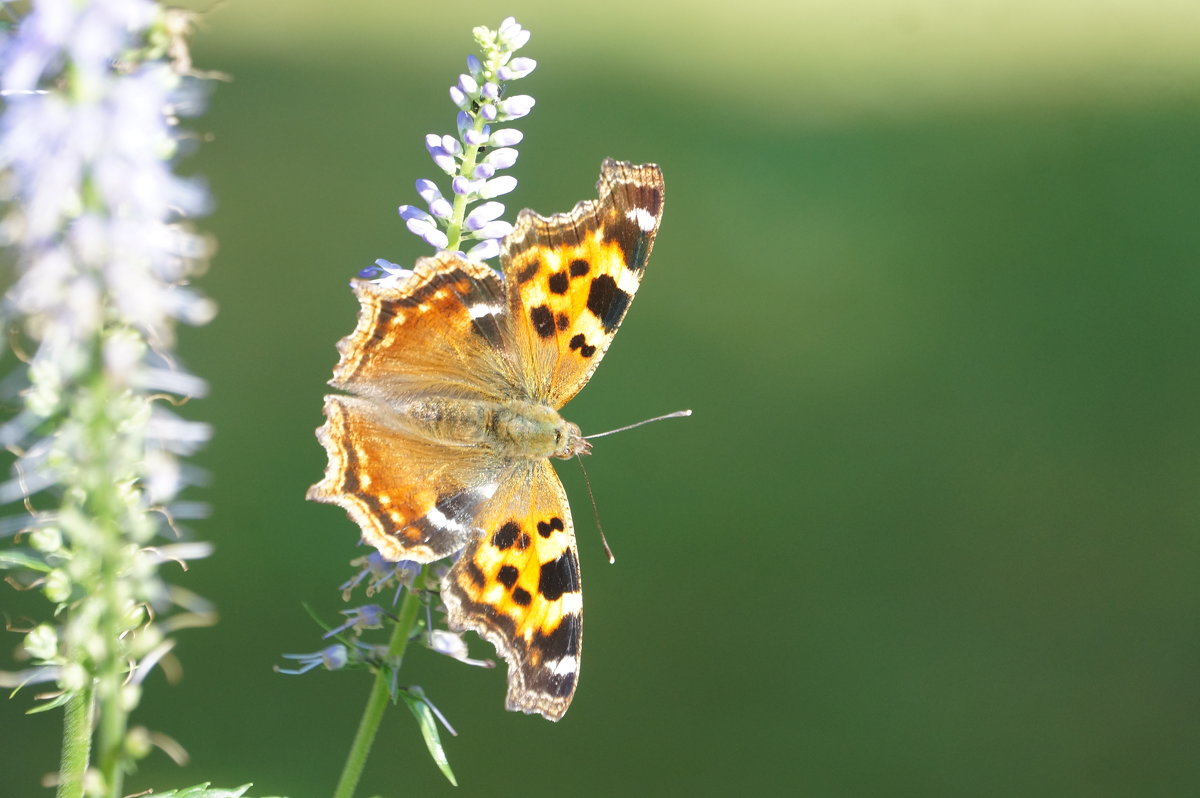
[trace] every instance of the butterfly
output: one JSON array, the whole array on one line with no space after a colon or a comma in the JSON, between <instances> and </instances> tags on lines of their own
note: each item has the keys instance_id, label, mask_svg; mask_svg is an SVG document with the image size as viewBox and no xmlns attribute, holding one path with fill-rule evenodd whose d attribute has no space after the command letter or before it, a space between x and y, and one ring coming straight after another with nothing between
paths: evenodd
<instances>
[{"instance_id":1,"label":"butterfly","mask_svg":"<svg viewBox=\"0 0 1200 798\"><path fill-rule=\"evenodd\" d=\"M473 630L492 643L509 666L506 708L559 720L569 707L578 682L582 638L580 570L569 504L549 458L570 458L590 450L578 427L557 412L585 385L608 348L640 284L661 220L665 187L659 167L607 160L602 164L597 199L579 202L571 212L544 217L525 209L501 245L501 273L450 251L418 260L412 271L393 284L356 279L352 284L361 306L356 330L337 344L340 358L329 384L347 393L324 397L325 424L316 432L329 458L324 478L308 490L308 499L342 506L360 527L365 540L388 558L426 563L459 554L440 585L449 625L457 631Z\"/></svg>"}]
</instances>

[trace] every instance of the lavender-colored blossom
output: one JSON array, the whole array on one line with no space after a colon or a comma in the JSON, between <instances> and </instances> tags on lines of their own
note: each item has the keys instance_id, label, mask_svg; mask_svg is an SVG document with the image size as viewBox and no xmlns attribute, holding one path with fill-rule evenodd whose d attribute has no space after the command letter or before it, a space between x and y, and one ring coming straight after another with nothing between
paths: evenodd
<instances>
[{"instance_id":1,"label":"lavender-colored blossom","mask_svg":"<svg viewBox=\"0 0 1200 798\"><path fill-rule=\"evenodd\" d=\"M504 213L505 208L502 202L490 201L477 206L467 217L465 221L465 226L472 231L477 231L487 224L497 219Z\"/></svg>"},{"instance_id":2,"label":"lavender-colored blossom","mask_svg":"<svg viewBox=\"0 0 1200 798\"><path fill-rule=\"evenodd\" d=\"M528 94L505 97L506 83L528 76L537 66L535 59L513 56L529 39L529 33L509 16L496 31L483 27L473 30L484 57L467 56L467 72L460 75L448 94L458 110L455 121L456 137L431 133L425 137L426 149L437 168L451 178L450 188L455 197L466 199L452 203L433 188L433 181L419 180L417 190L430 211L424 215L408 204L399 207L408 229L434 248L457 248L470 239L479 242L467 250L468 257L482 259L495 256L500 247L485 244L486 239L505 235L512 228L493 223L482 223L467 214L472 203L508 194L517 186L514 178L496 175L517 162L517 151L512 148L522 140L521 132L512 128L493 129L493 122L509 122L527 116L535 102ZM385 274L375 279L391 279Z\"/></svg>"},{"instance_id":3,"label":"lavender-colored blossom","mask_svg":"<svg viewBox=\"0 0 1200 798\"><path fill-rule=\"evenodd\" d=\"M494 661L474 659L470 658L467 644L460 634L438 629L434 629L430 632L427 644L430 649L440 654L454 658L466 664L478 667L491 668L495 666Z\"/></svg>"},{"instance_id":4,"label":"lavender-colored blossom","mask_svg":"<svg viewBox=\"0 0 1200 798\"><path fill-rule=\"evenodd\" d=\"M390 561L377 551L351 562L361 568L353 577L341 586L344 600L349 600L350 593L366 581L365 593L369 598L390 585L395 585L398 591L402 588L411 587L421 568L420 564L408 560ZM411 275L411 271L401 269L395 265L381 259L377 262L384 271L403 272L404 277Z\"/></svg>"},{"instance_id":5,"label":"lavender-colored blossom","mask_svg":"<svg viewBox=\"0 0 1200 798\"><path fill-rule=\"evenodd\" d=\"M526 76L532 72L536 66L536 60L528 58L514 58L507 65L500 67L497 71L497 76L500 81L508 81L518 79Z\"/></svg>"},{"instance_id":6,"label":"lavender-colored blossom","mask_svg":"<svg viewBox=\"0 0 1200 798\"><path fill-rule=\"evenodd\" d=\"M499 106L499 111L505 121L511 121L528 115L535 104L534 98L528 95L517 95L506 99L501 102Z\"/></svg>"},{"instance_id":7,"label":"lavender-colored blossom","mask_svg":"<svg viewBox=\"0 0 1200 798\"><path fill-rule=\"evenodd\" d=\"M350 653L345 645L339 643L331 645L320 651L304 654L282 654L283 658L299 662L299 667L292 669L276 668L277 672L290 675L298 675L306 673L316 668L321 667L331 671L340 669L346 666L350 660Z\"/></svg>"},{"instance_id":8,"label":"lavender-colored blossom","mask_svg":"<svg viewBox=\"0 0 1200 798\"><path fill-rule=\"evenodd\" d=\"M508 176L500 176L487 181L479 191L479 196L486 199L492 198L509 193L515 189L517 185L517 181L514 177Z\"/></svg>"},{"instance_id":9,"label":"lavender-colored blossom","mask_svg":"<svg viewBox=\"0 0 1200 798\"><path fill-rule=\"evenodd\" d=\"M352 629L356 635L365 630L381 628L386 614L383 608L378 605L372 604L345 610L340 613L348 619L344 623L330 630L323 635L325 639L335 636L347 630Z\"/></svg>"},{"instance_id":10,"label":"lavender-colored blossom","mask_svg":"<svg viewBox=\"0 0 1200 798\"><path fill-rule=\"evenodd\" d=\"M509 147L494 149L485 156L484 162L492 167L496 170L502 170L510 168L515 164L518 158L518 152L515 148Z\"/></svg>"},{"instance_id":11,"label":"lavender-colored blossom","mask_svg":"<svg viewBox=\"0 0 1200 798\"><path fill-rule=\"evenodd\" d=\"M479 243L472 247L465 253L468 258L481 261L487 260L499 256L501 249L499 239L484 239Z\"/></svg>"},{"instance_id":12,"label":"lavender-colored blossom","mask_svg":"<svg viewBox=\"0 0 1200 798\"><path fill-rule=\"evenodd\" d=\"M489 223L483 226L476 231L476 236L485 239L501 239L509 235L513 230L512 224L502 220L499 220Z\"/></svg>"},{"instance_id":13,"label":"lavender-colored blossom","mask_svg":"<svg viewBox=\"0 0 1200 798\"><path fill-rule=\"evenodd\" d=\"M400 217L406 221L415 220L434 224L434 217L424 210L412 205L401 205L398 209Z\"/></svg>"},{"instance_id":14,"label":"lavender-colored blossom","mask_svg":"<svg viewBox=\"0 0 1200 798\"><path fill-rule=\"evenodd\" d=\"M470 179L461 175L457 175L452 181L451 185L453 193L460 196L465 196L474 193L480 185L478 181Z\"/></svg>"},{"instance_id":15,"label":"lavender-colored blossom","mask_svg":"<svg viewBox=\"0 0 1200 798\"><path fill-rule=\"evenodd\" d=\"M434 223L420 219L409 219L406 224L407 228L412 232L417 235L428 244L436 249L445 249L448 243L448 239L445 233L437 227Z\"/></svg>"},{"instance_id":16,"label":"lavender-colored blossom","mask_svg":"<svg viewBox=\"0 0 1200 798\"><path fill-rule=\"evenodd\" d=\"M55 606L54 636L27 636L26 649L45 671L57 673L64 703L83 695L108 715L96 723L101 746L119 753L96 767L95 780L105 793L120 794L120 774L133 767L123 730L142 681L170 649L173 630L211 621L212 609L192 593L165 585L158 567L208 555L208 545L182 540L173 520L196 515L197 503L179 504L178 495L200 473L181 462L209 438L209 428L165 410L162 395L202 396L205 383L182 368L174 348L177 323L203 324L214 315L214 305L187 284L203 268L212 244L188 226L188 218L205 213L210 203L203 183L174 174L171 161L180 149L179 117L202 106L183 39L166 46L151 41L170 27L170 13L151 0L39 0L0 41L0 88L6 101L0 119L0 163L8 201L0 231L16 265L0 309L0 317L28 355L26 368L6 383L19 386L24 409L0 426L0 440L18 452L12 480L0 485L0 498L16 499L44 492L34 501L46 511L26 518L21 554L44 559L31 580ZM110 675L127 673L125 685Z\"/></svg>"},{"instance_id":17,"label":"lavender-colored blossom","mask_svg":"<svg viewBox=\"0 0 1200 798\"><path fill-rule=\"evenodd\" d=\"M448 219L452 213L452 205L443 197L439 188L431 181L422 179L417 181L416 186L418 194L428 205L430 214L441 219ZM412 218L416 209L407 205L401 207L400 213L403 218ZM426 215L416 216L432 223L433 220ZM406 213L406 209L411 209Z\"/></svg>"},{"instance_id":18,"label":"lavender-colored blossom","mask_svg":"<svg viewBox=\"0 0 1200 798\"><path fill-rule=\"evenodd\" d=\"M516 22L515 18L510 16L503 20L497 32L499 40L503 43L508 51L514 51L519 49L527 43L530 37L530 32L524 29Z\"/></svg>"},{"instance_id":19,"label":"lavender-colored blossom","mask_svg":"<svg viewBox=\"0 0 1200 798\"><path fill-rule=\"evenodd\" d=\"M492 133L489 139L489 145L493 147L512 147L519 143L523 140L523 134L519 129L513 128L502 128Z\"/></svg>"},{"instance_id":20,"label":"lavender-colored blossom","mask_svg":"<svg viewBox=\"0 0 1200 798\"><path fill-rule=\"evenodd\" d=\"M468 145L477 147L486 144L489 139L489 133L486 126L484 130L468 130L463 133L463 142Z\"/></svg>"}]
</instances>

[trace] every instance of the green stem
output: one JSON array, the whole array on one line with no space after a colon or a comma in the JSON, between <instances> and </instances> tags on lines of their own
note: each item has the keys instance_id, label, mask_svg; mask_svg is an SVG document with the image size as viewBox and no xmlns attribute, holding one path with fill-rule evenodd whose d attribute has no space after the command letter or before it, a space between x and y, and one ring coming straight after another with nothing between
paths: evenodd
<instances>
[{"instance_id":1,"label":"green stem","mask_svg":"<svg viewBox=\"0 0 1200 798\"><path fill-rule=\"evenodd\" d=\"M391 693L389 669L381 667L376 670L373 686L341 776L334 792L334 798L352 798L356 789ZM414 590L408 589L403 599L393 633L388 645L386 658L398 667L403 657L421 602L420 598ZM421 583L425 576L425 568L416 577L415 583Z\"/></svg>"},{"instance_id":2,"label":"green stem","mask_svg":"<svg viewBox=\"0 0 1200 798\"><path fill-rule=\"evenodd\" d=\"M448 241L446 249L452 251L459 249L462 238L462 229L466 214L467 195L456 195L452 208L452 212L446 231ZM478 162L479 145L470 145L464 150L462 163L459 170L459 175L470 178ZM476 132L481 132L486 123L482 116L476 115L473 127Z\"/></svg>"},{"instance_id":3,"label":"green stem","mask_svg":"<svg viewBox=\"0 0 1200 798\"><path fill-rule=\"evenodd\" d=\"M73 694L65 706L62 749L59 772L59 781L56 793L56 798L83 798L83 783L90 756L91 738L93 715L93 697L91 689L80 689Z\"/></svg>"},{"instance_id":4,"label":"green stem","mask_svg":"<svg viewBox=\"0 0 1200 798\"><path fill-rule=\"evenodd\" d=\"M97 623L97 636L103 643L103 653L94 659L95 698L97 717L96 762L106 794L111 798L121 798L128 761L126 742L129 709L124 697L124 683L128 669L121 640L127 630L124 616L126 607L122 588L128 556L125 550L128 542L121 525L122 500L115 483L124 475L123 463L113 462L113 453L125 447L116 417L126 410L120 400L120 391L100 371L85 390L88 395L81 402L90 415L87 419L89 461L84 464L86 492L84 510L103 530L100 557L100 594L103 607Z\"/></svg>"}]
</instances>

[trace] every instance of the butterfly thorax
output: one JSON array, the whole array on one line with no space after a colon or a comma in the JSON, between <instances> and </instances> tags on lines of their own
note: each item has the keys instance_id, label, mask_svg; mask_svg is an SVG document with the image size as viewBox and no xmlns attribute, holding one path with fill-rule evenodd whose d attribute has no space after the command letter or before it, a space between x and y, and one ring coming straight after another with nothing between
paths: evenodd
<instances>
[{"instance_id":1,"label":"butterfly thorax","mask_svg":"<svg viewBox=\"0 0 1200 798\"><path fill-rule=\"evenodd\" d=\"M590 452L590 443L583 439L578 426L563 419L555 409L543 404L523 400L497 401L448 397L437 397L410 401L402 404L398 408L402 414L429 438L442 444L490 447L499 457L537 459L551 457L566 458Z\"/></svg>"}]
</instances>

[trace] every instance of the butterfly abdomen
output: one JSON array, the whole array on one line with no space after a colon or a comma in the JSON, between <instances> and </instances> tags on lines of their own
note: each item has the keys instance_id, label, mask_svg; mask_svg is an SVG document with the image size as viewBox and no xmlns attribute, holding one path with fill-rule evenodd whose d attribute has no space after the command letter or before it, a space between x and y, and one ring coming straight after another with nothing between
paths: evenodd
<instances>
[{"instance_id":1,"label":"butterfly abdomen","mask_svg":"<svg viewBox=\"0 0 1200 798\"><path fill-rule=\"evenodd\" d=\"M518 400L503 402L446 397L409 401L399 407L400 412L425 435L436 442L453 445L486 446L494 450L498 457L516 459L542 459L550 457L570 457L578 453L587 453L590 447L582 438L578 426L564 420L554 409L542 404Z\"/></svg>"}]
</instances>

